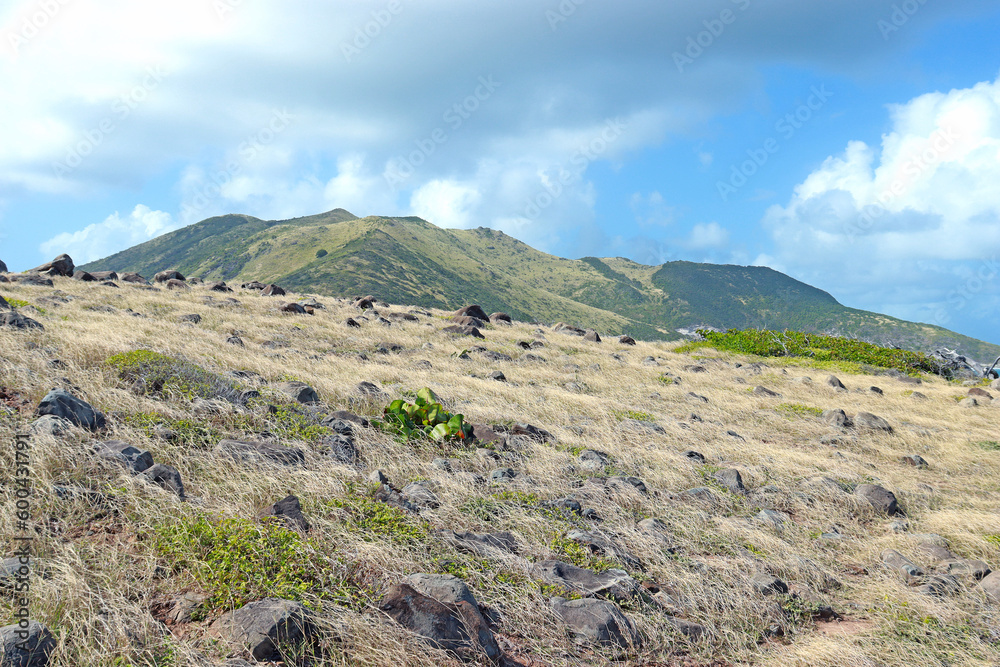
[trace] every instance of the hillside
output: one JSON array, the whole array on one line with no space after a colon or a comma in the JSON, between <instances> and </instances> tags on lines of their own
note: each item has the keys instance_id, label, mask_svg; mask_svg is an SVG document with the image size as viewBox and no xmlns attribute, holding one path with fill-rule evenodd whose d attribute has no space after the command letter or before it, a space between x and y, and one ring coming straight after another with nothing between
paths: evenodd
<instances>
[{"instance_id":1,"label":"hillside","mask_svg":"<svg viewBox=\"0 0 1000 667\"><path fill-rule=\"evenodd\" d=\"M706 349L682 354L674 342L593 342L534 324L486 325L483 340L448 334L449 313L381 302L364 312L340 298L266 297L249 290L219 291L200 284L110 286L55 276L51 287L20 282L0 284L0 379L0 486L6 489L0 531L8 537L0 576L0 642L13 652L14 622L27 599L39 654L31 664L52 667L242 667L269 659L287 667L490 665L532 667L622 664L677 667L990 665L1000 663L1000 575L989 570L1000 561L1000 447L996 434L998 389L888 373L856 374L836 364L750 357ZM473 427L473 438L404 438L376 424L426 388ZM609 260L608 267L642 284L642 271ZM30 544L30 574L15 557L22 544ZM40 327L16 329L28 317Z\"/></svg>"},{"instance_id":2,"label":"hillside","mask_svg":"<svg viewBox=\"0 0 1000 667\"><path fill-rule=\"evenodd\" d=\"M148 277L165 268L174 268L189 276L240 283L258 279L302 291L334 296L370 294L386 300L432 308L454 309L465 303L477 302L488 311L503 311L522 321L567 321L612 334L627 333L637 338L671 340L679 338L678 329L692 327L789 329L860 337L876 343L929 352L945 345L977 359L1000 356L1000 347L929 325L918 324L842 306L831 295L765 267L725 266L678 261L651 268L619 258L568 260L543 253L499 231L490 229L444 230L418 218L356 217L340 208L325 214L282 221L266 221L235 214L209 219L81 267L85 270L136 271Z\"/></svg>"}]
</instances>

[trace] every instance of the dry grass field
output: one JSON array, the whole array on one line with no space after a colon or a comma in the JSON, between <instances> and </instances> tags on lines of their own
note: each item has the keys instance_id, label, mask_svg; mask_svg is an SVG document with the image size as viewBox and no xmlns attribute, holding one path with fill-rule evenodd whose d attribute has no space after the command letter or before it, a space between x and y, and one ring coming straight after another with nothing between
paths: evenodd
<instances>
[{"instance_id":1,"label":"dry grass field","mask_svg":"<svg viewBox=\"0 0 1000 667\"><path fill-rule=\"evenodd\" d=\"M432 645L382 611L385 592L412 573L452 574L470 587L507 665L732 665L887 666L1000 664L1000 605L970 573L972 560L1000 566L1000 409L982 396L978 406L959 405L969 388L931 376L916 385L889 374L862 374L786 360L746 358L708 350L677 354L677 344L594 342L526 322L485 327L485 340L445 333L449 312L415 312L415 322L390 315L412 312L402 304L363 312L346 300L321 296L314 315L280 313L276 306L307 296L263 297L252 291L214 292L199 284L177 290L121 283L119 288L55 277L55 287L1 284L0 295L45 330L0 328L0 478L5 493L0 519L6 559L16 551L15 436L30 432L40 400L54 387L62 387L106 414L106 429L30 435L32 567L29 610L56 638L49 666L140 666L222 665L245 654L212 631L223 613L268 596L298 601L310 609L314 627L306 641L280 646L287 665L461 665L459 655ZM339 460L329 452L334 432L320 421L339 409L373 420L394 399L410 400L421 387L431 387L447 410L505 436L493 443L406 441L375 427L352 426L357 460ZM614 601L634 627L633 642L599 644L576 635L549 602L582 595L543 578L537 563L559 560L598 572L624 569L636 582ZM180 473L185 497L95 453L95 442L124 441ZM182 376L162 389L122 372L122 355L139 349L169 356ZM294 465L234 460L215 448L225 438L299 448L305 459ZM513 534L517 548L472 554L440 531ZM309 530L293 530L260 514L288 494L298 497ZM893 431L831 425L818 412L830 409L881 416ZM905 515L886 516L853 490L868 483L892 490ZM260 395L245 401L198 397L215 382ZM302 381L317 391L319 404L300 405L278 385ZM886 550L895 550L921 568L909 580L882 560ZM0 626L12 623L18 602L9 589L0 590ZM379 470L418 507L392 504L399 497L371 480ZM548 431L548 439L517 435L516 423ZM738 470L745 490L727 488L725 470ZM580 513L552 503L568 497L580 503ZM458 651L468 661L489 662L485 654ZM361 382L373 383L383 394L362 395ZM832 372L847 386L839 391L826 382ZM911 454L927 460L926 468L903 462ZM543 344L526 351L518 341Z\"/></svg>"}]
</instances>

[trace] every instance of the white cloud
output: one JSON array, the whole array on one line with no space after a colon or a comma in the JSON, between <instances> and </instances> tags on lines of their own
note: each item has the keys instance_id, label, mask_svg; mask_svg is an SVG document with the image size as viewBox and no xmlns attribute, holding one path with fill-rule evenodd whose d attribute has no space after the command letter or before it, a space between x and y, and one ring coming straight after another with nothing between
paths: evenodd
<instances>
[{"instance_id":1,"label":"white cloud","mask_svg":"<svg viewBox=\"0 0 1000 667\"><path fill-rule=\"evenodd\" d=\"M658 227L668 227L674 223L676 214L673 206L667 205L661 193L656 190L647 195L637 192L632 195L629 202L637 223L641 228Z\"/></svg>"},{"instance_id":2,"label":"white cloud","mask_svg":"<svg viewBox=\"0 0 1000 667\"><path fill-rule=\"evenodd\" d=\"M685 243L686 247L693 250L721 249L729 243L729 232L715 221L709 223L698 223L692 229Z\"/></svg>"},{"instance_id":3,"label":"white cloud","mask_svg":"<svg viewBox=\"0 0 1000 667\"><path fill-rule=\"evenodd\" d=\"M964 89L927 94L889 109L893 129L882 137L881 150L852 140L841 155L829 157L797 187L787 205L770 207L763 222L774 240L773 265L815 285L836 290L851 304L944 325L959 310L972 308L972 301L1000 306L997 271L987 270L1000 254L1000 132L1000 79ZM974 293L964 288L969 273L993 274L976 284Z\"/></svg>"},{"instance_id":4,"label":"white cloud","mask_svg":"<svg viewBox=\"0 0 1000 667\"><path fill-rule=\"evenodd\" d=\"M417 216L421 217L438 226L448 228L468 228L474 224L470 214L483 198L475 187L448 180L434 180L419 188L413 195L410 202L410 207Z\"/></svg>"},{"instance_id":5,"label":"white cloud","mask_svg":"<svg viewBox=\"0 0 1000 667\"><path fill-rule=\"evenodd\" d=\"M69 254L77 264L82 264L101 258L145 241L180 227L168 213L152 209L140 204L124 219L116 212L101 222L91 224L81 230L70 233L61 233L42 243L38 249L46 256L56 256L63 253Z\"/></svg>"}]
</instances>

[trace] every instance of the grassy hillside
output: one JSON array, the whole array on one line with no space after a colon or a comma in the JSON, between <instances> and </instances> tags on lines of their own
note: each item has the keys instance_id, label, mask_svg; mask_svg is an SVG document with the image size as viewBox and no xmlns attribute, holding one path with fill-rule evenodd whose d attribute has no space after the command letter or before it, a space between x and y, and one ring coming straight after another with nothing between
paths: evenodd
<instances>
[{"instance_id":1,"label":"grassy hillside","mask_svg":"<svg viewBox=\"0 0 1000 667\"><path fill-rule=\"evenodd\" d=\"M263 221L248 216L230 215L209 219L81 267L87 270L137 271L147 276L170 267L192 276L238 282L261 280L304 291L337 296L371 294L391 301L450 310L474 301L490 311L505 311L521 321L567 321L609 334L626 333L642 339L676 340L678 328L705 325L721 328L752 328L787 329L852 336L878 343L926 351L942 346L957 348L975 359L1000 356L1000 347L945 330L844 307L829 294L765 267L724 266L677 261L650 268L619 258L564 259L543 253L501 232L492 229L444 230L416 217L390 218L374 216L360 219L339 208L329 213L283 221Z\"/></svg>"},{"instance_id":2,"label":"grassy hillside","mask_svg":"<svg viewBox=\"0 0 1000 667\"><path fill-rule=\"evenodd\" d=\"M478 619L477 641L495 640L494 660L467 641L456 648L473 664L515 667L602 665L872 667L999 664L997 575L976 583L1000 558L998 403L933 375L916 379L834 363L757 357L699 347L690 354L667 342L593 343L529 323L484 328L485 341L449 336L446 311L410 314L410 305L377 306L388 327L339 298L323 298L314 316L278 312L284 301L237 289L234 294L120 284L119 289L57 277L53 288L13 283L0 286L0 297L45 329L0 330L0 486L8 488L0 521L2 535L31 538L30 614L53 635L48 667L220 667L248 657L248 641L226 633L228 614L273 597L283 599L310 618L306 639L278 643L286 667L358 665L462 666L456 653L428 644L387 601L411 575L451 575L468 586L470 601L451 606L421 597L443 627L460 636L466 619ZM327 419L342 409L374 422L396 401L412 402L425 386L452 412L494 430L496 441L406 439L376 427ZM62 388L107 415L103 431L36 421L35 409L53 387ZM576 598L620 620L620 645L598 643L557 611ZM110 441L126 442L181 479L130 470L121 459L96 453ZM281 461L235 460L220 447L226 438L265 444ZM19 566L5 561L0 573L0 626L12 622L20 606L8 586ZM578 588L552 574L572 566L615 580L615 587ZM875 484L893 493L902 514L887 515L860 494ZM27 467L32 490L27 518L18 518L15 472ZM305 521L264 515L293 494ZM653 272L609 259L606 266L643 285ZM470 550L467 532L497 539L483 554ZM299 404L292 380L312 387L317 403ZM826 381L832 371L847 387L839 390ZM5 559L22 543L10 538Z\"/></svg>"}]
</instances>

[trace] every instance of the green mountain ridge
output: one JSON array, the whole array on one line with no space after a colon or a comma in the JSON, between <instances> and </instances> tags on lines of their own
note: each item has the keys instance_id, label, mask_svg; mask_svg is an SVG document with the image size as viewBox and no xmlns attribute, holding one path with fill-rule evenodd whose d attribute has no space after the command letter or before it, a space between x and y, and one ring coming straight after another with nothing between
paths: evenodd
<instances>
[{"instance_id":1,"label":"green mountain ridge","mask_svg":"<svg viewBox=\"0 0 1000 667\"><path fill-rule=\"evenodd\" d=\"M80 267L84 270L135 271L147 276L168 268L208 280L275 282L292 291L341 296L371 294L390 302L446 309L477 303L488 311L505 311L518 320L551 322L562 320L610 334L627 334L647 340L680 338L678 329L696 327L789 329L846 336L928 353L943 346L958 349L973 359L1000 356L1000 347L931 325L908 322L876 313L845 307L828 293L769 268L673 261L659 266L642 265L623 258L586 258L571 260L543 253L500 231L487 228L445 230L417 217L357 217L342 208L316 215L272 222L237 213L210 218Z\"/></svg>"}]
</instances>

